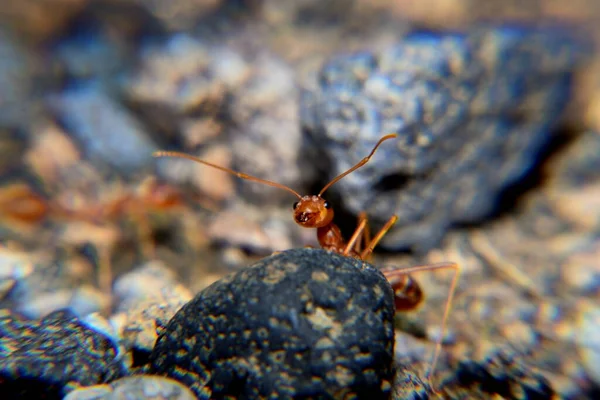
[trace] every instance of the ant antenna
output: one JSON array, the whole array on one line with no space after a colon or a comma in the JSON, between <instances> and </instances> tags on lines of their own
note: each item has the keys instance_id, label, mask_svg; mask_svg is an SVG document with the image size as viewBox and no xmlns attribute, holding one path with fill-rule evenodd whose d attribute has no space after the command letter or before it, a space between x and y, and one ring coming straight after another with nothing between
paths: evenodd
<instances>
[{"instance_id":1,"label":"ant antenna","mask_svg":"<svg viewBox=\"0 0 600 400\"><path fill-rule=\"evenodd\" d=\"M280 188L286 190L295 195L298 199L302 199L301 195L292 189L284 185L271 181L252 176L247 174L235 171L203 160L197 157L188 154L172 151L157 151L153 153L153 157L174 157L188 159L217 169L237 176L238 177L246 180L253 181L265 184L273 187Z\"/></svg>"},{"instance_id":2,"label":"ant antenna","mask_svg":"<svg viewBox=\"0 0 600 400\"><path fill-rule=\"evenodd\" d=\"M246 180L253 181L274 187L283 189L295 195L299 200L303 199L300 194L289 187L275 182L259 178L208 162L197 157L184 153L172 151L157 151L153 153L153 157L174 157L188 159L217 169L237 176L238 177ZM334 178L334 179L324 186L318 195L320 197L328 188L349 174L366 164L372 157L379 146L386 140L397 137L399 134L388 134L379 140L369 155L364 158L358 163L348 170Z\"/></svg>"},{"instance_id":3,"label":"ant antenna","mask_svg":"<svg viewBox=\"0 0 600 400\"><path fill-rule=\"evenodd\" d=\"M324 186L322 190L318 194L319 197L330 187L337 182L346 176L364 165L369 161L376 151L379 146L386 140L398 137L398 134L388 134L380 139L375 146L369 155L365 157L358 163L348 170L334 178L334 179Z\"/></svg>"}]
</instances>

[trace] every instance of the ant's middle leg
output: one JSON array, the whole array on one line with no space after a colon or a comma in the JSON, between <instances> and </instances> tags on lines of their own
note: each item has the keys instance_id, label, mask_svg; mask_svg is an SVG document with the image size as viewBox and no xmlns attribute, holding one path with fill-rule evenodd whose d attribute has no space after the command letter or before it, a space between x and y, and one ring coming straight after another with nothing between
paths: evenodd
<instances>
[{"instance_id":1,"label":"ant's middle leg","mask_svg":"<svg viewBox=\"0 0 600 400\"><path fill-rule=\"evenodd\" d=\"M368 244L365 248L360 254L360 258L364 260L367 257L371 254L376 246L383 237L396 222L398 218L396 215L392 216ZM364 220L366 225L366 218L365 220Z\"/></svg>"},{"instance_id":2,"label":"ant's middle leg","mask_svg":"<svg viewBox=\"0 0 600 400\"><path fill-rule=\"evenodd\" d=\"M357 254L360 254L362 243L364 240L365 246L369 243L370 237L370 232L366 212L363 211L359 213L357 226L345 249L343 254L347 256L352 250Z\"/></svg>"},{"instance_id":3,"label":"ant's middle leg","mask_svg":"<svg viewBox=\"0 0 600 400\"><path fill-rule=\"evenodd\" d=\"M112 246L105 244L98 244L97 247L98 256L97 267L97 275L98 285L101 291L105 294L110 296L112 294L113 274L112 262L111 258L112 254ZM110 310L102 310L107 312Z\"/></svg>"},{"instance_id":4,"label":"ant's middle leg","mask_svg":"<svg viewBox=\"0 0 600 400\"><path fill-rule=\"evenodd\" d=\"M152 259L156 257L156 243L153 237L154 233L150 217L147 213L143 212L134 211L130 217L136 231L137 239L139 243L141 256L146 260Z\"/></svg>"}]
</instances>

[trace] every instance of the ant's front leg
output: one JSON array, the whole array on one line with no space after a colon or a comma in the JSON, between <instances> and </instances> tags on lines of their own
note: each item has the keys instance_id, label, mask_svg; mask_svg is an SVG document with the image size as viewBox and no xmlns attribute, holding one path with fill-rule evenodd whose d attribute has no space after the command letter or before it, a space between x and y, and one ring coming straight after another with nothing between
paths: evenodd
<instances>
[{"instance_id":1,"label":"ant's front leg","mask_svg":"<svg viewBox=\"0 0 600 400\"><path fill-rule=\"evenodd\" d=\"M359 216L359 221L357 227L354 232L352 236L346 245L342 255L347 256L354 252L359 253L353 249L360 245L361 239L363 236L365 229L368 229L367 224L368 222L366 216L365 214L363 217Z\"/></svg>"},{"instance_id":2,"label":"ant's front leg","mask_svg":"<svg viewBox=\"0 0 600 400\"><path fill-rule=\"evenodd\" d=\"M357 240L353 250L357 253L360 254L363 248L368 246L371 240L370 229L367 215L365 211L361 211L358 216L358 222L357 229L361 225L362 221L365 221L365 224L362 236L362 240Z\"/></svg>"}]
</instances>

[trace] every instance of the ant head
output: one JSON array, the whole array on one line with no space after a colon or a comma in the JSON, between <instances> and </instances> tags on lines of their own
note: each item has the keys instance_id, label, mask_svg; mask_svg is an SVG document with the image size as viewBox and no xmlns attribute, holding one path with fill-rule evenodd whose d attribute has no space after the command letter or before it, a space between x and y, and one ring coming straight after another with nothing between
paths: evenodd
<instances>
[{"instance_id":1,"label":"ant head","mask_svg":"<svg viewBox=\"0 0 600 400\"><path fill-rule=\"evenodd\" d=\"M158 208L165 208L163 209L174 207L182 202L181 193L174 188L168 185L162 184L156 186L150 194L149 199L152 204Z\"/></svg>"},{"instance_id":2,"label":"ant head","mask_svg":"<svg viewBox=\"0 0 600 400\"><path fill-rule=\"evenodd\" d=\"M154 177L149 177L143 181L138 190L141 196L149 206L159 209L167 209L173 207L182 203L182 197L181 192L174 188L174 187L164 183L159 183Z\"/></svg>"},{"instance_id":3,"label":"ant head","mask_svg":"<svg viewBox=\"0 0 600 400\"><path fill-rule=\"evenodd\" d=\"M332 222L334 214L333 208L329 204L329 203L320 196L315 195L313 196L305 196L293 205L294 213L294 219L296 223L304 227L311 228L316 228L323 227Z\"/></svg>"}]
</instances>

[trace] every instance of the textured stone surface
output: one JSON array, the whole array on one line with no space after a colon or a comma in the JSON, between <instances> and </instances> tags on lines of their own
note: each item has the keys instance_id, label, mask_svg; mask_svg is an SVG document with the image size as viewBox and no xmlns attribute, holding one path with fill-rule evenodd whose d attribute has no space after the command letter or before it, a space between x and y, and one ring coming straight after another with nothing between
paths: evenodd
<instances>
[{"instance_id":1,"label":"textured stone surface","mask_svg":"<svg viewBox=\"0 0 600 400\"><path fill-rule=\"evenodd\" d=\"M159 339L151 356L151 372L170 376L188 385L201 398L220 398L227 395L245 398L274 395L281 397L293 396L321 398L340 398L352 394L374 398L386 398L390 396L393 374L392 364L394 336L392 321L394 311L391 287L379 271L364 262L314 249L300 249L287 251L268 257L240 272L215 283L200 293L174 316Z\"/></svg>"},{"instance_id":2,"label":"textured stone surface","mask_svg":"<svg viewBox=\"0 0 600 400\"><path fill-rule=\"evenodd\" d=\"M556 395L548 380L519 360L519 355L511 351L498 350L479 362L471 360L459 363L454 378L444 383L444 395L451 399L495 398L499 397L505 399L555 399Z\"/></svg>"},{"instance_id":3,"label":"textured stone surface","mask_svg":"<svg viewBox=\"0 0 600 400\"><path fill-rule=\"evenodd\" d=\"M80 386L87 386L110 381L124 375L126 372L120 360L118 347L113 339L94 329L88 324L80 320L69 311L57 311L40 320L28 320L4 310L0 315L0 391L5 398L54 398L59 399L71 390Z\"/></svg>"},{"instance_id":4,"label":"textured stone surface","mask_svg":"<svg viewBox=\"0 0 600 400\"><path fill-rule=\"evenodd\" d=\"M336 57L322 68L314 87L308 86L302 101L302 122L331 165L328 170L330 177L339 174L367 155L377 140L386 133L397 132L401 135L394 143L385 143L368 165L348 176L336 185L336 190L343 194L344 205L353 212L366 211L374 220L383 221L397 213L399 221L382 242L390 248L420 247L426 249L437 242L452 222L476 222L493 210L499 190L525 174L535 162L539 150L551 137L550 132L569 98L571 74L582 59L582 48L576 40L553 31L538 31L507 27L473 31L467 34L441 34L418 33L406 36L398 45L378 53L366 52Z\"/></svg>"}]
</instances>

